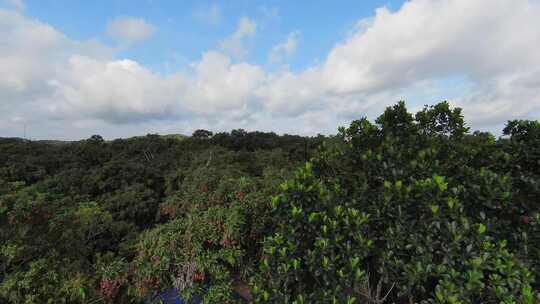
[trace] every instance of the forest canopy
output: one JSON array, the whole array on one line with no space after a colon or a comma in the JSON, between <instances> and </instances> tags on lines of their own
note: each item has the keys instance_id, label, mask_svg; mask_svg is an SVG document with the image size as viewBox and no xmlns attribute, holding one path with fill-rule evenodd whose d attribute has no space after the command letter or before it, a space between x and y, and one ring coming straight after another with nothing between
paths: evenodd
<instances>
[{"instance_id":1,"label":"forest canopy","mask_svg":"<svg viewBox=\"0 0 540 304\"><path fill-rule=\"evenodd\" d=\"M197 129L192 136L146 136L107 141L98 135L76 142L32 141L16 138L0 138L0 303L173 303L172 298L208 303L245 303L238 286L247 286L250 300L256 303L534 303L540 302L540 197L540 122L523 120L508 121L499 139L487 132L470 132L460 109L443 102L411 114L401 102L385 110L374 122L362 117L332 136L307 137L241 130L217 133Z\"/></svg>"}]
</instances>

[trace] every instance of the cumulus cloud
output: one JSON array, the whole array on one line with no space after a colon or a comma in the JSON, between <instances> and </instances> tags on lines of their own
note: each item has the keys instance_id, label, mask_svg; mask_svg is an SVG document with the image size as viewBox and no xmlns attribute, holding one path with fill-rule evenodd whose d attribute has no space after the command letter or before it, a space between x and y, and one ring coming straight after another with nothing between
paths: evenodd
<instances>
[{"instance_id":1,"label":"cumulus cloud","mask_svg":"<svg viewBox=\"0 0 540 304\"><path fill-rule=\"evenodd\" d=\"M73 41L48 25L15 12L0 10L0 36L4 38L0 48L0 124L1 134L12 134L9 124L40 120L42 137L58 136L69 125L71 134L79 135L90 129L116 136L136 132L143 133L153 128L167 132L172 129L189 131L199 127L222 130L237 127L297 133L332 132L339 125L361 116L378 114L385 107L401 99L413 98L425 102L437 102L435 95L453 91L451 102L464 108L467 119L476 127L500 128L506 119L521 118L539 119L540 115L540 55L540 3L536 1L480 0L413 0L406 2L397 12L380 7L371 18L359 20L346 39L336 44L321 62L301 71L291 71L286 67L274 72L268 72L260 65L237 61L247 53L246 40L257 34L257 24L248 18L241 19L235 32L221 43L218 49L205 52L184 71L162 76L130 59L115 59L110 49L95 41ZM283 57L295 52L297 37L291 33L286 41L269 52ZM458 84L446 80L459 78Z\"/></svg>"},{"instance_id":2,"label":"cumulus cloud","mask_svg":"<svg viewBox=\"0 0 540 304\"><path fill-rule=\"evenodd\" d=\"M244 63L232 64L231 59L227 56L218 52L206 52L200 61L192 65L194 75L187 90L182 93L184 102L192 112L203 115L222 115L228 112L233 115L245 115L251 103L255 102L253 92L264 83L265 75L264 71L260 67Z\"/></svg>"},{"instance_id":3,"label":"cumulus cloud","mask_svg":"<svg viewBox=\"0 0 540 304\"><path fill-rule=\"evenodd\" d=\"M502 122L515 118L540 120L540 69L537 64L529 69L501 74L484 81L478 83L474 88L470 95L462 96L456 99L454 104L464 108L465 116L473 118L476 124L482 126L488 126L492 129L500 126Z\"/></svg>"},{"instance_id":4,"label":"cumulus cloud","mask_svg":"<svg viewBox=\"0 0 540 304\"><path fill-rule=\"evenodd\" d=\"M133 60L113 58L111 50L95 41L72 41L50 26L14 12L0 10L0 34L6 38L7 43L0 45L0 65L6 73L0 74L1 117L14 122L12 118L35 116L45 119L70 121L78 126L89 125L79 122L100 120L112 124L129 124L163 120L169 121L198 116L209 119L216 115L223 118L247 116L254 100L254 92L266 76L261 67L244 63L233 64L229 56L215 51L207 52L184 73L174 73L167 76L158 75ZM249 35L254 30L242 25L239 36Z\"/></svg>"},{"instance_id":5,"label":"cumulus cloud","mask_svg":"<svg viewBox=\"0 0 540 304\"><path fill-rule=\"evenodd\" d=\"M58 79L51 79L48 83L54 90L54 99L63 101L57 104L53 104L48 107L52 114L59 117L94 117L116 123L123 123L151 119L167 118L175 115L179 109L175 108L178 98L178 92L182 90L184 79L179 75L174 75L164 78L157 76L135 62L127 59L110 61L102 61L83 56L73 55L68 59L64 74L58 75Z\"/></svg>"},{"instance_id":6,"label":"cumulus cloud","mask_svg":"<svg viewBox=\"0 0 540 304\"><path fill-rule=\"evenodd\" d=\"M445 76L462 73L478 78L484 78L518 68L525 67L532 62L538 62L540 55L525 48L540 44L539 27L531 25L539 23L534 17L539 11L538 4L524 1L514 2L505 0L485 1L436 1L419 0L406 2L400 10L393 13L384 8L378 9L370 26L334 48L329 55L324 68L331 86L337 91L341 93L371 90L393 86L403 86L422 79Z\"/></svg>"},{"instance_id":7,"label":"cumulus cloud","mask_svg":"<svg viewBox=\"0 0 540 304\"><path fill-rule=\"evenodd\" d=\"M226 53L238 59L242 59L246 56L248 51L246 45L246 40L255 36L256 35L257 27L256 23L248 17L242 17L239 22L236 31L229 37L224 40L220 43L220 49Z\"/></svg>"},{"instance_id":8,"label":"cumulus cloud","mask_svg":"<svg viewBox=\"0 0 540 304\"><path fill-rule=\"evenodd\" d=\"M356 109L355 113L366 113L390 104L409 95L422 95L417 85L430 80L437 80L460 76L467 80L472 90L450 101L457 105L463 106L475 126L492 125L495 121L500 124L503 116L507 119L522 117L526 112L528 117L539 117L540 93L539 83L534 81L540 62L540 52L530 51L540 48L540 21L535 16L540 15L540 3L536 1L466 1L462 0L448 1L413 0L405 3L399 10L392 12L385 8L379 8L373 17L361 20L346 40L336 45L321 64L299 73L286 73L271 83L269 92L280 92L267 95L268 104L283 105L272 101L282 100L281 94L295 101L295 105L280 108L288 114L295 114L302 109L310 109L322 105L330 109L339 104L341 109ZM379 99L381 95L389 97L386 102Z\"/></svg>"},{"instance_id":9,"label":"cumulus cloud","mask_svg":"<svg viewBox=\"0 0 540 304\"><path fill-rule=\"evenodd\" d=\"M0 46L0 66L3 70L0 74L0 94L1 106L11 106L44 98L52 93L51 87L47 85L47 81L65 68L65 61L74 53L95 58L101 60L111 57L112 50L93 40L79 42L70 40L52 27L33 19L28 18L18 13L4 10L0 10L0 35L4 41Z\"/></svg>"},{"instance_id":10,"label":"cumulus cloud","mask_svg":"<svg viewBox=\"0 0 540 304\"><path fill-rule=\"evenodd\" d=\"M141 18L121 16L116 18L109 22L107 26L107 34L113 38L117 39L124 43L135 43L143 41L147 39L153 35L155 31L155 27L151 24Z\"/></svg>"},{"instance_id":11,"label":"cumulus cloud","mask_svg":"<svg viewBox=\"0 0 540 304\"><path fill-rule=\"evenodd\" d=\"M296 51L298 43L298 39L300 34L298 31L294 31L288 34L287 40L274 46L270 52L268 60L270 63L275 64L281 63L284 59L293 55Z\"/></svg>"},{"instance_id":12,"label":"cumulus cloud","mask_svg":"<svg viewBox=\"0 0 540 304\"><path fill-rule=\"evenodd\" d=\"M370 25L333 49L323 67L324 80L334 92L341 94L353 94L359 92L374 92L406 87L423 80L448 77L454 75L466 75L474 86L474 95L460 98L455 101L471 111L473 122L480 124L495 120L502 101L510 111L505 112L506 119L523 115L518 109L524 104L538 117L539 94L526 89L523 84L536 74L534 70L540 62L540 53L531 51L540 47L540 22L537 17L540 13L540 3L536 1L436 1L418 0L405 3L399 11L393 13L384 8L378 9ZM483 111L473 110L480 103ZM540 87L535 83L536 92Z\"/></svg>"}]
</instances>

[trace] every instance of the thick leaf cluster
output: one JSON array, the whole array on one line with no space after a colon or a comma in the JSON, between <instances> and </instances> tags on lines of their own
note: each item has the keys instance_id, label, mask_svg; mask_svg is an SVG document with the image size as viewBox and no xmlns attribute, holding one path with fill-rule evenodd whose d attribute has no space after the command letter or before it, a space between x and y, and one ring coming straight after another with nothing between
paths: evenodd
<instances>
[{"instance_id":1,"label":"thick leaf cluster","mask_svg":"<svg viewBox=\"0 0 540 304\"><path fill-rule=\"evenodd\" d=\"M262 303L380 303L384 301L400 303L534 303L540 300L536 291L540 283L533 276L538 270L539 187L538 168L539 124L530 122L510 122L504 132L511 138L495 141L492 136L481 133L468 134L459 109L451 109L447 103L425 108L415 115L409 114L403 102L389 108L372 124L366 119L355 121L332 141L326 142L317 156L296 174L295 178L283 185L281 194L275 197L272 216L281 220L273 234L266 238L260 276L255 280L257 299Z\"/></svg>"}]
</instances>

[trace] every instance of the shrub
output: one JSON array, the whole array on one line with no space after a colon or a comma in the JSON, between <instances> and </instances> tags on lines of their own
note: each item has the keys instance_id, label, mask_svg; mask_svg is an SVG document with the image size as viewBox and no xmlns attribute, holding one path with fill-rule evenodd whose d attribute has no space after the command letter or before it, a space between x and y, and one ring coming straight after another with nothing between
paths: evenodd
<instances>
[{"instance_id":1,"label":"shrub","mask_svg":"<svg viewBox=\"0 0 540 304\"><path fill-rule=\"evenodd\" d=\"M538 192L533 188L513 188L518 179L503 169L506 163L498 164L494 159L513 159L502 150L489 158L493 162L479 161L480 155L488 155L500 144L478 133L468 135L459 109L450 109L447 103L425 108L415 115L407 113L403 102L389 108L372 124L366 119L354 121L348 129L342 128L338 137L324 145L318 155L290 181L283 184L281 193L274 198L272 214L280 223L265 241L261 272L255 280L257 300L264 303L380 303L384 300L400 303L481 303L504 302L532 303L540 300L535 290L537 283L528 268L537 267L538 243L529 238L531 231L537 229L536 218L528 215L538 213L538 204L523 204L521 197ZM508 228L520 221L516 229Z\"/></svg>"}]
</instances>

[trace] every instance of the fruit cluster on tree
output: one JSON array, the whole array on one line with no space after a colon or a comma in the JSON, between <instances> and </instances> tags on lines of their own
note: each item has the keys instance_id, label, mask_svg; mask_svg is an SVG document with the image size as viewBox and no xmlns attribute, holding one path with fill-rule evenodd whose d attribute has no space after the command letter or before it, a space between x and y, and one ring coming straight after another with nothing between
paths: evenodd
<instances>
[{"instance_id":1,"label":"fruit cluster on tree","mask_svg":"<svg viewBox=\"0 0 540 304\"><path fill-rule=\"evenodd\" d=\"M360 118L334 136L305 137L238 130L224 134L197 129L191 137L154 135L108 141L97 135L79 142L33 141L0 138L0 303L158 303L171 294L208 303L243 303L234 288L240 282L249 284L254 303L540 303L540 234L540 123L533 121L509 121L498 139L489 133L469 132L459 108L453 108L444 102L411 114L402 102L386 109L374 122Z\"/></svg>"}]
</instances>

